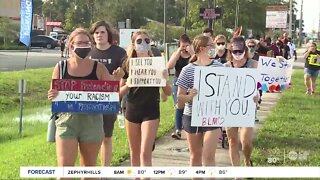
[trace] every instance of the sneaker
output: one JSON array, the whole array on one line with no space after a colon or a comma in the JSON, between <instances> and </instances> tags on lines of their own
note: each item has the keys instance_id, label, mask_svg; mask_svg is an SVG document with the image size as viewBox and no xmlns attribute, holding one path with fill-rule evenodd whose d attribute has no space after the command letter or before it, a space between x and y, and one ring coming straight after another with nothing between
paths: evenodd
<instances>
[{"instance_id":1,"label":"sneaker","mask_svg":"<svg viewBox=\"0 0 320 180\"><path fill-rule=\"evenodd\" d=\"M152 148L152 153L154 151L155 147L155 141Z\"/></svg>"},{"instance_id":2,"label":"sneaker","mask_svg":"<svg viewBox=\"0 0 320 180\"><path fill-rule=\"evenodd\" d=\"M171 134L171 137L178 140L179 139L181 139L181 133L178 129L177 131Z\"/></svg>"},{"instance_id":3,"label":"sneaker","mask_svg":"<svg viewBox=\"0 0 320 180\"><path fill-rule=\"evenodd\" d=\"M259 122L259 120L257 116L255 116L255 122Z\"/></svg>"},{"instance_id":4,"label":"sneaker","mask_svg":"<svg viewBox=\"0 0 320 180\"><path fill-rule=\"evenodd\" d=\"M307 89L306 92L307 95L311 95L311 90L309 89Z\"/></svg>"}]
</instances>

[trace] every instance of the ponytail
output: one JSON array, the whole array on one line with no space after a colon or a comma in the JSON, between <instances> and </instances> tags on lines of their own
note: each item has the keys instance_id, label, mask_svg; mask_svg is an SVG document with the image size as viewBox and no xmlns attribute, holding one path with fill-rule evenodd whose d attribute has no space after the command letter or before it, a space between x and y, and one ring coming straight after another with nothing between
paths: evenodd
<instances>
[{"instance_id":1,"label":"ponytail","mask_svg":"<svg viewBox=\"0 0 320 180\"><path fill-rule=\"evenodd\" d=\"M197 61L197 55L195 54L189 59L189 63L193 63Z\"/></svg>"}]
</instances>

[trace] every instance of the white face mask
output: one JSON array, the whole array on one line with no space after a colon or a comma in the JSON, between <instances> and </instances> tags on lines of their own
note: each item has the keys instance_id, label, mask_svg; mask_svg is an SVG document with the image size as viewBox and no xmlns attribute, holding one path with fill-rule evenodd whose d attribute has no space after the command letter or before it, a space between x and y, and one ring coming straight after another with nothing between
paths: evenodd
<instances>
[{"instance_id":1,"label":"white face mask","mask_svg":"<svg viewBox=\"0 0 320 180\"><path fill-rule=\"evenodd\" d=\"M143 42L141 44L137 44L136 42L135 46L135 50L138 52L142 53L146 53L151 50L151 45L146 43L145 41L141 41Z\"/></svg>"},{"instance_id":2,"label":"white face mask","mask_svg":"<svg viewBox=\"0 0 320 180\"><path fill-rule=\"evenodd\" d=\"M225 45L220 45L216 47L218 48L216 49L220 50L224 50L225 49Z\"/></svg>"},{"instance_id":3,"label":"white face mask","mask_svg":"<svg viewBox=\"0 0 320 180\"><path fill-rule=\"evenodd\" d=\"M210 48L207 53L208 53L209 58L210 57L214 57L215 55L215 49L214 48Z\"/></svg>"},{"instance_id":4,"label":"white face mask","mask_svg":"<svg viewBox=\"0 0 320 180\"><path fill-rule=\"evenodd\" d=\"M241 53L243 54L233 54L232 52L233 59L237 61L239 61L243 59L245 54L245 52Z\"/></svg>"}]
</instances>

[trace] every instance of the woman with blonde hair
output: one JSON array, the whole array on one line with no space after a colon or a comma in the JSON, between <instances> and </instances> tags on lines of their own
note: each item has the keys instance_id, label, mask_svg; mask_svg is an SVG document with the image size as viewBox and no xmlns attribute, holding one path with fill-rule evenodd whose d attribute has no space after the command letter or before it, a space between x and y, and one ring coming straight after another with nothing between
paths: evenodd
<instances>
[{"instance_id":1,"label":"woman with blonde hair","mask_svg":"<svg viewBox=\"0 0 320 180\"><path fill-rule=\"evenodd\" d=\"M196 54L190 59L190 63L183 68L177 81L178 89L177 97L179 107L184 106L183 119L183 128L186 133L189 148L190 152L190 166L215 166L215 154L219 135L221 135L221 131L219 127L192 127L191 123L192 109L192 102L193 98L197 93L197 89L193 88L194 81L195 67L199 66L222 67L222 64L211 59L210 58L210 53L214 48L214 44L213 39L203 35L200 35L195 38L192 45Z\"/></svg>"},{"instance_id":2,"label":"woman with blonde hair","mask_svg":"<svg viewBox=\"0 0 320 180\"><path fill-rule=\"evenodd\" d=\"M127 84L127 80L129 77L128 73L130 69L129 65L131 58L142 57L151 57L152 55L149 35L144 31L141 30L134 33L132 37L131 43L127 51L127 55L128 57L124 65L124 69L126 73L125 77L120 81L120 96L127 94L127 100L125 116L125 124L129 143L131 164L133 166L152 166L152 151L159 125L160 113L160 96L159 87L133 87L129 88ZM165 95L170 96L172 91L172 89L169 81L167 79L166 86L161 88ZM167 74L165 78L169 78Z\"/></svg>"},{"instance_id":3,"label":"woman with blonde hair","mask_svg":"<svg viewBox=\"0 0 320 180\"><path fill-rule=\"evenodd\" d=\"M226 63L227 50L227 46L226 41L227 41L225 36L221 34L220 34L216 36L214 41L216 48L215 54L213 59L217 60L223 64Z\"/></svg>"},{"instance_id":4,"label":"woman with blonde hair","mask_svg":"<svg viewBox=\"0 0 320 180\"><path fill-rule=\"evenodd\" d=\"M80 166L95 166L98 154L104 135L102 114L96 114L78 113L68 112L66 113L60 113L59 117L56 121L56 149L58 166L74 166L77 157L78 149L80 150ZM88 56L92 48L91 43L92 42L89 34L85 29L77 28L70 34L69 41L69 49L72 55L65 63L65 73L59 72L59 64L56 65L53 71L52 79L59 79L59 73L63 74L62 79L89 80L118 80L124 75L119 71L115 72L114 76L109 74L109 73L104 65L95 61L91 60ZM48 92L48 99L52 100L58 95L58 91L51 86L50 90Z\"/></svg>"}]
</instances>

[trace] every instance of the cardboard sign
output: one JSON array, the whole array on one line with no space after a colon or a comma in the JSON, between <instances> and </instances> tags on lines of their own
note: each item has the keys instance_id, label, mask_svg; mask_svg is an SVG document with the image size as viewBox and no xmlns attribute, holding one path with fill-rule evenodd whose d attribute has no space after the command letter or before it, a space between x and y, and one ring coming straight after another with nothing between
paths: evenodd
<instances>
[{"instance_id":1,"label":"cardboard sign","mask_svg":"<svg viewBox=\"0 0 320 180\"><path fill-rule=\"evenodd\" d=\"M291 59L287 60L282 57L273 58L271 57L260 56L259 58L258 65L258 70L260 74L259 85L257 86L263 90L263 91L267 92L280 92L285 90L289 88L290 87L289 85L291 81L291 77L294 60L295 59Z\"/></svg>"},{"instance_id":2,"label":"cardboard sign","mask_svg":"<svg viewBox=\"0 0 320 180\"><path fill-rule=\"evenodd\" d=\"M52 112L70 112L85 113L108 114L115 114L119 112L119 81L111 81L89 80L83 80L61 79L55 79L52 83L52 88L59 91L58 95L52 101Z\"/></svg>"},{"instance_id":3,"label":"cardboard sign","mask_svg":"<svg viewBox=\"0 0 320 180\"><path fill-rule=\"evenodd\" d=\"M131 58L130 60L129 77L127 80L127 85L130 87L162 87L166 86L166 80L163 76L163 73L166 68L165 65L165 61L164 57L146 57L142 58Z\"/></svg>"},{"instance_id":4,"label":"cardboard sign","mask_svg":"<svg viewBox=\"0 0 320 180\"><path fill-rule=\"evenodd\" d=\"M240 68L212 67L196 67L195 72L194 87L198 90L198 94L194 98L192 104L192 119L191 126L214 127L254 127L256 105L253 99L257 94L257 83L258 73L256 69Z\"/></svg>"}]
</instances>

